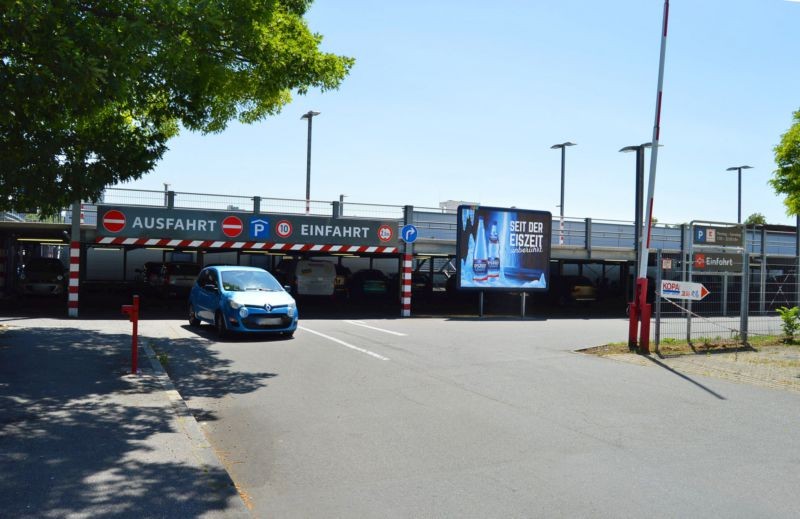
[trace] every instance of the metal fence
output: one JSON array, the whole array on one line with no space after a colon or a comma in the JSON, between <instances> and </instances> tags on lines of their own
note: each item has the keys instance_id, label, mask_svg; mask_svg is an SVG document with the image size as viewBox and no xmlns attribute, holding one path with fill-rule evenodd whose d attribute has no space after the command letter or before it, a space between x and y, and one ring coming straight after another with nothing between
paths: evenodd
<instances>
[{"instance_id":1,"label":"metal fence","mask_svg":"<svg viewBox=\"0 0 800 519\"><path fill-rule=\"evenodd\" d=\"M96 204L183 208L287 214L308 214L316 216L335 216L349 218L373 218L403 220L405 206L347 202L314 200L307 202L303 199L289 199L255 196L251 197L216 194L134 189L113 187L105 189L99 201L83 203L81 223L94 226L97 221ZM633 250L634 246L634 226L631 222L585 218L565 217L562 233L559 216L554 216L552 228L552 245L566 247L585 249L600 248ZM751 226L745 230L745 249L748 253L760 255L795 256L799 254L796 233ZM434 208L414 207L414 224L418 226L420 238L455 241L458 227L457 216L452 208ZM685 251L690 224L673 225L657 223L651 231L651 249L661 249L668 252ZM72 223L71 208L66 208L58 214L45 216L38 213L0 212L0 221L13 222Z\"/></svg>"},{"instance_id":2,"label":"metal fence","mask_svg":"<svg viewBox=\"0 0 800 519\"><path fill-rule=\"evenodd\" d=\"M680 254L667 254L659 251L654 269L655 277L649 281L654 286L651 297L654 301L655 324L652 339L658 344L665 340L674 339L698 344L723 340L745 343L753 336L779 336L783 333L778 308L797 306L800 299L796 273L799 258L752 255L742 252L742 267L732 272L696 272L688 255L684 257ZM708 290L708 295L700 300L687 300L665 297L660 294L661 284L663 280L699 283Z\"/></svg>"}]
</instances>

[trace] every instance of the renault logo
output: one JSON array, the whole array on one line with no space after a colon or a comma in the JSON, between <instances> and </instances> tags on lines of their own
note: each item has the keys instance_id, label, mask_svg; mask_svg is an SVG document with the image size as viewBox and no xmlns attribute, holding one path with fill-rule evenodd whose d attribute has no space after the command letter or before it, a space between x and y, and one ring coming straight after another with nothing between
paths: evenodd
<instances>
[{"instance_id":1,"label":"renault logo","mask_svg":"<svg viewBox=\"0 0 800 519\"><path fill-rule=\"evenodd\" d=\"M272 306L268 303L264 305L264 307L265 311L269 313L272 309Z\"/></svg>"}]
</instances>

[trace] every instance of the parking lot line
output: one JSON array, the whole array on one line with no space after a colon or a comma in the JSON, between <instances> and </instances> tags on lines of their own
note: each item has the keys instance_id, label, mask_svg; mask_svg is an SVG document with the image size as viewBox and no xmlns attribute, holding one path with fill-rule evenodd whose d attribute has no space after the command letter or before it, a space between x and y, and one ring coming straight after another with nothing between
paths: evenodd
<instances>
[{"instance_id":1,"label":"parking lot line","mask_svg":"<svg viewBox=\"0 0 800 519\"><path fill-rule=\"evenodd\" d=\"M341 340L335 338L299 325L298 328L302 330L319 336L346 347L360 352L371 356L380 360L391 360L388 358L368 350L349 344Z\"/></svg>"},{"instance_id":2,"label":"parking lot line","mask_svg":"<svg viewBox=\"0 0 800 519\"><path fill-rule=\"evenodd\" d=\"M386 333L398 336L407 336L407 334L402 333L384 329L368 325L362 321L356 320L345 320L344 322L355 325Z\"/></svg>"}]
</instances>

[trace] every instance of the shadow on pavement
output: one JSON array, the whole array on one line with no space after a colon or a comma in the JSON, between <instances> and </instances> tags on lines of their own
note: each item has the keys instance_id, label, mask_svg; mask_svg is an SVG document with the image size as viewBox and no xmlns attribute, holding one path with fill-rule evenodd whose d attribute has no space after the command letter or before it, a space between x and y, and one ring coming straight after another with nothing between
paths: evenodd
<instances>
[{"instance_id":1,"label":"shadow on pavement","mask_svg":"<svg viewBox=\"0 0 800 519\"><path fill-rule=\"evenodd\" d=\"M182 339L171 338L162 341L156 340L152 346L157 353L166 353L168 361L165 369L183 397L187 399L194 397L214 398L218 399L231 394L247 394L266 386L266 380L278 376L278 374L265 372L253 373L231 371L232 361L220 358L218 353L208 349L209 341L219 341L212 326L204 325L199 328L192 328L187 324L182 327L198 334L198 338ZM263 341L264 337L260 335L243 335L224 338L225 342L244 342ZM276 341L284 340L276 337ZM206 413L203 420L207 420Z\"/></svg>"},{"instance_id":2,"label":"shadow on pavement","mask_svg":"<svg viewBox=\"0 0 800 519\"><path fill-rule=\"evenodd\" d=\"M213 510L223 514L230 500L239 498L224 469L196 462L186 463L193 458L182 431L172 429L175 423L170 406L153 376L129 376L130 336L110 334L67 328L13 328L0 333L0 508L4 517L64 517L76 515L84 517L194 517ZM261 384L259 375L231 374L216 366L212 357L207 356L196 361L196 365L221 375L221 379L193 388L195 392L214 394L252 390Z\"/></svg>"}]
</instances>

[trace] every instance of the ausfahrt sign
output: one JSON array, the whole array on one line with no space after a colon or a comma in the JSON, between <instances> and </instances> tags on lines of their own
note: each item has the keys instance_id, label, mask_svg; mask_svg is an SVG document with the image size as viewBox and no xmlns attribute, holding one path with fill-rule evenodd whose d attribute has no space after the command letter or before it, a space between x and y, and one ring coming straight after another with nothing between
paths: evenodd
<instances>
[{"instance_id":1,"label":"ausfahrt sign","mask_svg":"<svg viewBox=\"0 0 800 519\"><path fill-rule=\"evenodd\" d=\"M98 206L98 218L97 233L99 237L187 240L209 240L306 244L328 244L385 247L396 243L399 221L362 219L345 219L341 218L235 212L116 206Z\"/></svg>"}]
</instances>

